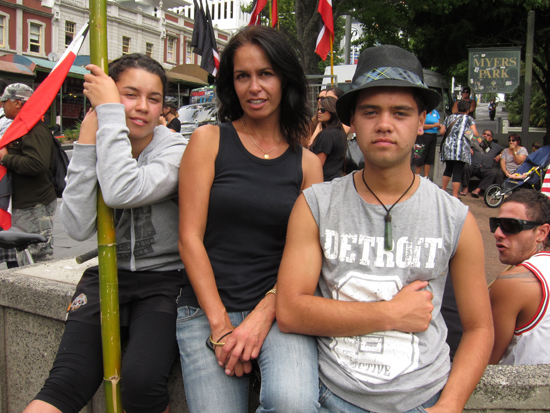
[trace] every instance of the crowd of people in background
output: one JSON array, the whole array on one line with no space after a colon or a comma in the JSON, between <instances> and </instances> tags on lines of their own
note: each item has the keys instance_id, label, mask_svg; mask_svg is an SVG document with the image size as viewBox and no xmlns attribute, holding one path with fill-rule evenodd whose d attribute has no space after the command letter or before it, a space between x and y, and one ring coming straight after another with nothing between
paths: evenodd
<instances>
[{"instance_id":1,"label":"crowd of people in background","mask_svg":"<svg viewBox=\"0 0 550 413\"><path fill-rule=\"evenodd\" d=\"M361 52L350 92L329 86L318 94L313 114L308 106L307 79L291 46L282 34L264 26L250 26L234 34L222 53L216 82L220 124L197 127L189 141L181 138L176 101L166 98L166 75L161 65L147 56L133 53L112 61L107 76L99 67L89 64L83 91L95 109L86 113L70 165L60 213L64 229L73 239L84 240L96 232L97 208L94 202L99 185L106 203L115 209L122 337L128 342L122 365L124 411L130 412L170 412L167 385L171 367L179 355L188 406L191 412L248 412L249 389L260 376L259 411L303 412L366 411L408 412L462 409L489 363L518 364L550 363L550 352L544 348L550 318L539 305L547 289L550 223L550 199L534 190L520 190L509 196L490 223L501 262L512 266L498 277L489 292L485 282L483 241L475 218L458 196L477 197L491 185L512 177L529 154L516 133L509 136L507 147L498 145L490 128L479 134L475 119L476 102L467 86L444 121L437 109L442 97L424 84L421 62L411 53L395 46L372 47ZM77 413L88 403L103 379L97 266L84 271L68 310L65 329L56 359L42 390L23 412ZM14 195L15 214L40 205L39 216L53 217L57 200L48 189L29 201L29 174L15 163L46 128L41 122L17 145L0 150L0 162L16 175ZM14 119L33 89L10 84L0 96L7 119ZM441 188L429 180L435 162L438 136L442 136L439 155L445 164ZM42 161L41 180L47 180L51 162ZM471 177L481 179L470 193ZM0 115L0 135L8 122ZM452 196L445 192L452 181ZM37 152L50 155L49 147ZM49 255L54 244L45 244Z\"/></svg>"}]
</instances>

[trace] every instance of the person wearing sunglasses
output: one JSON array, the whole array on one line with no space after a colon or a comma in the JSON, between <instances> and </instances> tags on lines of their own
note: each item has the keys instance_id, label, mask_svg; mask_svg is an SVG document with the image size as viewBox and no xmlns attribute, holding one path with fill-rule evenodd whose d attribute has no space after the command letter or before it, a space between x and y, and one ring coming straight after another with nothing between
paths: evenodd
<instances>
[{"instance_id":1,"label":"person wearing sunglasses","mask_svg":"<svg viewBox=\"0 0 550 413\"><path fill-rule=\"evenodd\" d=\"M550 275L550 199L545 195L530 189L519 189L505 199L496 218L490 218L490 229L494 234L500 262L511 265L495 279L490 288L490 295L494 322L495 340L489 364L519 365L524 364L550 364L550 311L547 310Z\"/></svg>"},{"instance_id":2,"label":"person wearing sunglasses","mask_svg":"<svg viewBox=\"0 0 550 413\"><path fill-rule=\"evenodd\" d=\"M521 145L521 137L517 134L512 134L508 139L509 147L502 151L500 158L500 162L501 172L500 170L498 179L502 181L511 177L516 171L520 165L524 162L528 155L527 149Z\"/></svg>"},{"instance_id":3,"label":"person wearing sunglasses","mask_svg":"<svg viewBox=\"0 0 550 413\"><path fill-rule=\"evenodd\" d=\"M313 143L315 139L322 130L322 125L318 121L316 114L315 113L310 124L310 133L306 141L302 143L304 147L310 148ZM337 87L334 87L321 90L317 98L317 104L319 104L320 100L325 97L333 97L337 99L344 94L343 90ZM350 132L350 127L342 124L342 126L347 136Z\"/></svg>"},{"instance_id":4,"label":"person wearing sunglasses","mask_svg":"<svg viewBox=\"0 0 550 413\"><path fill-rule=\"evenodd\" d=\"M324 181L330 181L335 178L342 176L344 169L344 163L347 147L347 136L336 113L336 103L337 99L331 96L321 98L318 103L317 112L317 118L322 130L311 145L310 150L318 156L323 166Z\"/></svg>"},{"instance_id":5,"label":"person wearing sunglasses","mask_svg":"<svg viewBox=\"0 0 550 413\"><path fill-rule=\"evenodd\" d=\"M471 99L471 91L470 87L467 86L462 89L461 95L461 99L456 101L453 105L452 109L452 113L455 114L461 113L458 109L458 103L459 101L463 101L468 102L469 106L468 115L474 118L475 120L475 111L477 106L477 102L473 99Z\"/></svg>"},{"instance_id":6,"label":"person wearing sunglasses","mask_svg":"<svg viewBox=\"0 0 550 413\"><path fill-rule=\"evenodd\" d=\"M468 190L471 177L474 176L480 178L481 180L478 185L478 187L471 192L471 197L478 198L481 191L485 191L489 186L496 182L501 185L502 181L497 182L498 169L493 168L493 165L497 165L494 158L505 149L493 140L493 131L487 129L482 132L483 139L487 142L487 147L486 152L482 152L472 149L472 157L471 164L465 166L462 179L463 191L458 194L465 197L468 193Z\"/></svg>"}]
</instances>

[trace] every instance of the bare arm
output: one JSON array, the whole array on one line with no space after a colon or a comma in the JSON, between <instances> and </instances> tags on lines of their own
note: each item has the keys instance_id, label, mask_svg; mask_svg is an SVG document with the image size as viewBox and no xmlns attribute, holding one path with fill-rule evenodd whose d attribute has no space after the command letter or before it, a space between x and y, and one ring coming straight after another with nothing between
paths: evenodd
<instances>
[{"instance_id":1,"label":"bare arm","mask_svg":"<svg viewBox=\"0 0 550 413\"><path fill-rule=\"evenodd\" d=\"M471 128L474 133L474 136L479 137L479 135L476 125L471 125Z\"/></svg>"},{"instance_id":2,"label":"bare arm","mask_svg":"<svg viewBox=\"0 0 550 413\"><path fill-rule=\"evenodd\" d=\"M313 184L323 182L324 178L321 164L317 156L307 149L303 148L302 163L303 176L303 180L301 189L303 190L309 187Z\"/></svg>"},{"instance_id":3,"label":"bare arm","mask_svg":"<svg viewBox=\"0 0 550 413\"><path fill-rule=\"evenodd\" d=\"M509 177L510 175L507 170L506 167L506 163L505 159L501 154L500 157L500 165L501 169L506 177Z\"/></svg>"},{"instance_id":4,"label":"bare arm","mask_svg":"<svg viewBox=\"0 0 550 413\"><path fill-rule=\"evenodd\" d=\"M542 291L540 283L536 277L526 268L522 266L518 266L502 273L491 286L490 295L494 326L495 340L490 359L488 364L498 364L505 352L513 337L514 328L527 324L536 312L542 299Z\"/></svg>"},{"instance_id":5,"label":"bare arm","mask_svg":"<svg viewBox=\"0 0 550 413\"><path fill-rule=\"evenodd\" d=\"M324 162L325 163L327 158L327 154L321 152L316 155L320 161L322 166L324 166Z\"/></svg>"},{"instance_id":6,"label":"bare arm","mask_svg":"<svg viewBox=\"0 0 550 413\"><path fill-rule=\"evenodd\" d=\"M302 194L296 202L289 221L287 239L278 277L277 318L280 331L321 336L345 336L362 335L376 331L395 330L407 332L425 331L429 324L433 308L431 291L418 291L426 286L427 282L416 281L402 289L392 300L368 303L339 301L314 295L319 278L323 258L317 225L304 196Z\"/></svg>"},{"instance_id":7,"label":"bare arm","mask_svg":"<svg viewBox=\"0 0 550 413\"><path fill-rule=\"evenodd\" d=\"M516 143L518 142L511 142L510 144L510 148L512 152L514 163L518 164L516 165L521 165L525 160L527 156L528 155L523 154L519 154L519 150L523 147L521 147Z\"/></svg>"},{"instance_id":8,"label":"bare arm","mask_svg":"<svg viewBox=\"0 0 550 413\"><path fill-rule=\"evenodd\" d=\"M493 343L493 330L490 305L484 270L484 252L482 239L474 216L469 212L461 234L457 250L450 262L450 270L459 313L464 332L455 356L453 362L449 378L439 400L435 406L426 410L430 412L462 412L466 403L485 370Z\"/></svg>"}]
</instances>

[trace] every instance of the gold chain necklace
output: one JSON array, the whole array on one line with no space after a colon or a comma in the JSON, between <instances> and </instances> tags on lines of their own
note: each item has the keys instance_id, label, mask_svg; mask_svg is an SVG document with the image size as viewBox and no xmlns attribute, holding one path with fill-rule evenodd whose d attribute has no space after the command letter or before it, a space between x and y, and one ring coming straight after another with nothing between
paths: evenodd
<instances>
[{"instance_id":1,"label":"gold chain necklace","mask_svg":"<svg viewBox=\"0 0 550 413\"><path fill-rule=\"evenodd\" d=\"M408 192L414 184L416 175L413 172L413 179L410 185L407 189L392 206L388 209L382 202L378 197L370 188L367 184L364 177L364 168L362 174L362 179L364 183L367 188L374 196L383 207L386 211L385 221L384 242L384 249L387 251L391 251L393 248L393 244L391 222L391 215L390 213L393 208Z\"/></svg>"},{"instance_id":2,"label":"gold chain necklace","mask_svg":"<svg viewBox=\"0 0 550 413\"><path fill-rule=\"evenodd\" d=\"M251 135L247 130L244 122L242 118L241 117L241 121L242 125L246 132L249 136L253 143L264 153L264 157L265 159L269 159L269 153L273 152L279 145L282 139L280 137L279 139L276 146L271 149L268 151L266 151L258 145Z\"/></svg>"}]
</instances>

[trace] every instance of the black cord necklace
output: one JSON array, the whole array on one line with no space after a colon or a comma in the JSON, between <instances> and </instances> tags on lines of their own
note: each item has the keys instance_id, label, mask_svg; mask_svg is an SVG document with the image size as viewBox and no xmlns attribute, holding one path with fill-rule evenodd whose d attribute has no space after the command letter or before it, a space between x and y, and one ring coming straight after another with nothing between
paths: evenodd
<instances>
[{"instance_id":1,"label":"black cord necklace","mask_svg":"<svg viewBox=\"0 0 550 413\"><path fill-rule=\"evenodd\" d=\"M407 189L392 206L388 209L382 202L378 197L370 188L366 182L364 176L364 168L362 174L362 179L366 187L373 195L383 207L386 211L385 221L384 240L384 249L387 251L391 251L393 248L393 244L391 222L391 216L390 212L393 208L408 192L414 184L416 175L413 172L413 179L410 185Z\"/></svg>"}]
</instances>

